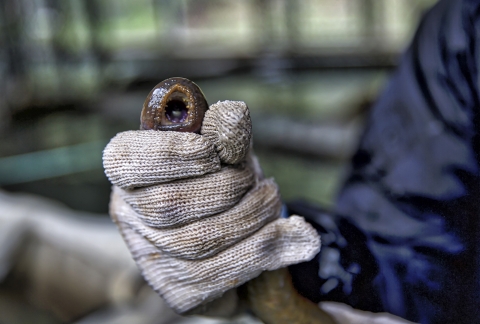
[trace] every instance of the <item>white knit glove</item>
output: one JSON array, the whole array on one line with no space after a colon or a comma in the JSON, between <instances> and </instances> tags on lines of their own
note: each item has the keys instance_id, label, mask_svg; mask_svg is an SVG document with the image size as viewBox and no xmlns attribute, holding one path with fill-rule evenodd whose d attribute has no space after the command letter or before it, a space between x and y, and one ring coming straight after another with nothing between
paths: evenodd
<instances>
[{"instance_id":1,"label":"white knit glove","mask_svg":"<svg viewBox=\"0 0 480 324\"><path fill-rule=\"evenodd\" d=\"M118 226L133 256L147 281L177 313L183 313L222 296L225 292L242 284L257 276L264 270L272 270L312 259L320 249L320 239L315 230L299 216L293 216L287 219L279 219L281 203L276 184L270 179L262 179L254 157L249 152L250 145L251 123L248 108L243 102L224 101L212 105L205 115L200 134L149 130L129 131L117 134L105 148L103 158L105 173L114 186L110 206L110 214Z\"/></svg>"}]
</instances>

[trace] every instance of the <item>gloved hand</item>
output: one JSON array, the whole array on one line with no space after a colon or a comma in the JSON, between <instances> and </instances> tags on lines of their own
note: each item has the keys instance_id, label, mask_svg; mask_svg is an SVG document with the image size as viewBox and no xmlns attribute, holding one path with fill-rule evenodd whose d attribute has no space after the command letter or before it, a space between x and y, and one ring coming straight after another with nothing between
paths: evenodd
<instances>
[{"instance_id":1,"label":"gloved hand","mask_svg":"<svg viewBox=\"0 0 480 324\"><path fill-rule=\"evenodd\" d=\"M228 291L250 280L266 270L273 270L312 259L320 249L320 239L315 230L299 216L293 216L287 219L280 219L281 203L277 187L272 179L263 179L256 159L250 151L251 123L248 108L243 102L224 101L212 105L207 111L202 125L201 134L144 130L123 132L116 135L105 148L103 157L105 172L113 186L110 207L111 216L117 224L133 256L147 281L177 313L183 313L218 298Z\"/></svg>"}]
</instances>

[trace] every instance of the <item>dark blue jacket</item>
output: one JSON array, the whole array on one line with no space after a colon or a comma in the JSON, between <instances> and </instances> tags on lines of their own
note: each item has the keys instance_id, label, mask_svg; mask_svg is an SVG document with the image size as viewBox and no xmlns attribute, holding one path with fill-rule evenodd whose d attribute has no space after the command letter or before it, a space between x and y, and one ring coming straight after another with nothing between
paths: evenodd
<instances>
[{"instance_id":1,"label":"dark blue jacket","mask_svg":"<svg viewBox=\"0 0 480 324\"><path fill-rule=\"evenodd\" d=\"M302 294L315 301L326 300L340 301L361 309L373 311L387 311L413 321L424 323L480 323L480 192L479 161L480 157L479 116L480 1L442 0L424 16L410 47L403 56L399 67L371 112L359 148L352 161L352 171L339 195L335 212L329 213L304 203L289 204L290 213L305 215L322 235L323 250L313 261L291 267L295 284Z\"/></svg>"}]
</instances>

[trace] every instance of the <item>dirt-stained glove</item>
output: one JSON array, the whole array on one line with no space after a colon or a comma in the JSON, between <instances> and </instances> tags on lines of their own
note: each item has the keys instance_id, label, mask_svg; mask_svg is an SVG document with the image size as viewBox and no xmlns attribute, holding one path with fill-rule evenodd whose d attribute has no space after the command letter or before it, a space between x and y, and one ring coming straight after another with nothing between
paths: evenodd
<instances>
[{"instance_id":1,"label":"dirt-stained glove","mask_svg":"<svg viewBox=\"0 0 480 324\"><path fill-rule=\"evenodd\" d=\"M299 216L293 216L287 219L280 219L281 203L277 187L273 180L262 178L255 157L250 152L251 123L248 108L243 102L224 101L212 105L207 111L202 125L201 134L151 130L129 131L117 134L105 148L103 159L106 174L114 186L110 206L110 214L119 227L132 254L147 281L166 301L179 314L218 298L228 291L258 276L263 271L276 269L312 259L320 249L320 239L315 230Z\"/></svg>"}]
</instances>

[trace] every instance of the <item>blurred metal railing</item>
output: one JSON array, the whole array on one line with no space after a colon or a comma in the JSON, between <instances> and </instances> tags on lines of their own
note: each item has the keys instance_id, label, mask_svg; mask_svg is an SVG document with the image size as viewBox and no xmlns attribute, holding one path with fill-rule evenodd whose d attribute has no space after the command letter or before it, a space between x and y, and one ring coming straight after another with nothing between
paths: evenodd
<instances>
[{"instance_id":1,"label":"blurred metal railing","mask_svg":"<svg viewBox=\"0 0 480 324\"><path fill-rule=\"evenodd\" d=\"M133 80L158 79L177 70L187 77L216 75L234 71L258 68L258 60L283 59L283 68L316 68L350 66L393 66L395 56L409 38L419 16L425 7L432 4L435 0L304 0L261 0L239 1L215 0L142 0L134 1L94 0L5 0L0 3L0 78L1 109L8 107L17 109L28 105L91 99L107 85L125 85Z\"/></svg>"},{"instance_id":2,"label":"blurred metal railing","mask_svg":"<svg viewBox=\"0 0 480 324\"><path fill-rule=\"evenodd\" d=\"M105 212L111 188L103 173L101 162L102 146L118 131L138 128L139 112L146 95L157 81L176 75L195 79L206 93L210 103L225 99L246 101L251 109L257 148L265 171L277 179L286 198L301 196L331 201L341 165L352 153L362 125L362 117L383 79L384 69L395 66L397 55L410 38L422 11L436 0L251 0L239 1L217 0L2 0L0 8L0 186L12 191L28 191L61 200L71 207ZM291 175L292 164L301 172ZM332 164L328 166L321 162L329 159Z\"/></svg>"}]
</instances>

